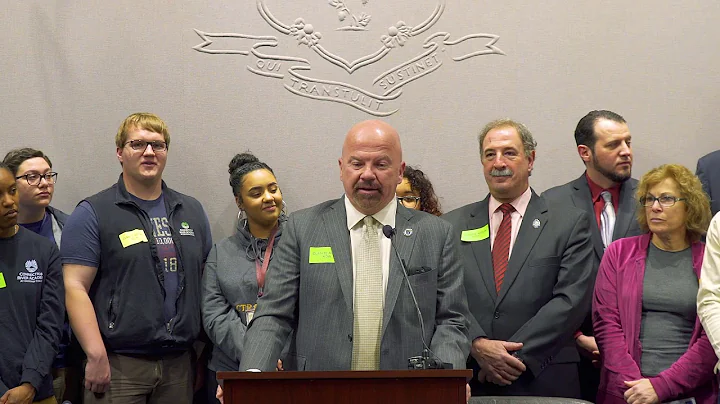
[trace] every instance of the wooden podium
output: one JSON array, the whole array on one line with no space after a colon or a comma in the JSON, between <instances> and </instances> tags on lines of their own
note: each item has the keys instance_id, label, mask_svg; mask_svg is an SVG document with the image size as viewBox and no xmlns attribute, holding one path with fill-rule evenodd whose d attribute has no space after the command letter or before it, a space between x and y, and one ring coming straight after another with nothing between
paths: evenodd
<instances>
[{"instance_id":1,"label":"wooden podium","mask_svg":"<svg viewBox=\"0 0 720 404\"><path fill-rule=\"evenodd\" d=\"M225 404L265 404L269 403L316 404L332 403L355 404L390 403L435 404L466 403L466 380L472 377L472 370L403 370L401 371L309 371L297 372L289 371L256 373L250 372L217 372L217 378L223 387Z\"/></svg>"}]
</instances>

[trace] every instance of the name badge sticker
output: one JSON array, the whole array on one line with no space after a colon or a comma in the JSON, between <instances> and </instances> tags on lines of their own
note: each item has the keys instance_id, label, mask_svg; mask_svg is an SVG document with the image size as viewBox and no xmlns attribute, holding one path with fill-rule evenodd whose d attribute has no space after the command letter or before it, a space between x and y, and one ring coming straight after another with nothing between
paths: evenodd
<instances>
[{"instance_id":1,"label":"name badge sticker","mask_svg":"<svg viewBox=\"0 0 720 404\"><path fill-rule=\"evenodd\" d=\"M246 317L246 325L248 325L252 319L257 306L257 303L250 303L246 304L236 304L235 308L239 315L240 314L244 313Z\"/></svg>"},{"instance_id":2,"label":"name badge sticker","mask_svg":"<svg viewBox=\"0 0 720 404\"><path fill-rule=\"evenodd\" d=\"M0 272L0 289L6 288L7 286L4 276L2 272Z\"/></svg>"},{"instance_id":3,"label":"name badge sticker","mask_svg":"<svg viewBox=\"0 0 720 404\"><path fill-rule=\"evenodd\" d=\"M466 242L474 242L484 240L489 237L489 225L485 225L485 226L475 229L468 230L462 231L461 236L461 241Z\"/></svg>"},{"instance_id":4,"label":"name badge sticker","mask_svg":"<svg viewBox=\"0 0 720 404\"><path fill-rule=\"evenodd\" d=\"M246 325L249 325L253 318L255 310L255 306L251 309L246 311Z\"/></svg>"},{"instance_id":5,"label":"name badge sticker","mask_svg":"<svg viewBox=\"0 0 720 404\"><path fill-rule=\"evenodd\" d=\"M309 264L331 263L335 263L333 253L331 247L310 247L309 256Z\"/></svg>"},{"instance_id":6,"label":"name badge sticker","mask_svg":"<svg viewBox=\"0 0 720 404\"><path fill-rule=\"evenodd\" d=\"M148 242L147 236L145 234L143 230L139 229L135 229L123 233L119 235L119 238L124 249L125 248L143 242Z\"/></svg>"}]
</instances>

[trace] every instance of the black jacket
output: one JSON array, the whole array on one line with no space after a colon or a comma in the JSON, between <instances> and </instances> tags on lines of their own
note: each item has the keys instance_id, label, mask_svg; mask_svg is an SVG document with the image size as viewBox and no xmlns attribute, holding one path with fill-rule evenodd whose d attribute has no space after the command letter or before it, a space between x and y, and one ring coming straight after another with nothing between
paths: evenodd
<instances>
[{"instance_id":1,"label":"black jacket","mask_svg":"<svg viewBox=\"0 0 720 404\"><path fill-rule=\"evenodd\" d=\"M101 250L98 271L90 290L90 296L96 312L99 328L107 350L113 352L143 354L157 354L188 349L201 331L200 298L200 281L206 254L210 249L205 236L210 230L204 210L197 200L168 188L163 181L162 188L169 225L177 255L179 283L176 303L177 314L171 321L166 323L163 311L164 292L164 269L158 255L149 217L134 201L126 189L121 175L117 184L87 199L95 212L98 220ZM140 242L123 247L119 235L139 230L145 234L148 242Z\"/></svg>"},{"instance_id":2,"label":"black jacket","mask_svg":"<svg viewBox=\"0 0 720 404\"><path fill-rule=\"evenodd\" d=\"M20 226L18 233L13 237L0 240L0 304L0 396L8 390L28 381L36 390L35 400L44 399L53 395L51 365L57 352L64 315L64 292L61 263L58 248L50 240Z\"/></svg>"}]
</instances>

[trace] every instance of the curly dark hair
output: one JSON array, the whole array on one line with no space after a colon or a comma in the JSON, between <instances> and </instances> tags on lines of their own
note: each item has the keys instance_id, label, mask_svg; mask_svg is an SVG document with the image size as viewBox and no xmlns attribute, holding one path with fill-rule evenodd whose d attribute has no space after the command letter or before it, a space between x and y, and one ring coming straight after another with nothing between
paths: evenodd
<instances>
[{"instance_id":1,"label":"curly dark hair","mask_svg":"<svg viewBox=\"0 0 720 404\"><path fill-rule=\"evenodd\" d=\"M265 169L274 175L273 170L265 163L261 161L249 151L235 155L228 166L228 172L230 176L229 182L235 197L240 195L244 178L250 172L260 169Z\"/></svg>"},{"instance_id":2,"label":"curly dark hair","mask_svg":"<svg viewBox=\"0 0 720 404\"><path fill-rule=\"evenodd\" d=\"M403 177L407 179L410 184L412 190L418 192L420 197L420 210L438 216L442 215L440 204L437 196L434 191L432 184L427 176L421 170L410 166L406 166Z\"/></svg>"}]
</instances>

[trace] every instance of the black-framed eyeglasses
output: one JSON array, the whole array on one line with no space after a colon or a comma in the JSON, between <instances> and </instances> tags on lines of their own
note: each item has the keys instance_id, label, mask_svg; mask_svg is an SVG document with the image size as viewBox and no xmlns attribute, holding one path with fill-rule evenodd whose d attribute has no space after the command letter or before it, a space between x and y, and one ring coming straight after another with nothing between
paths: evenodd
<instances>
[{"instance_id":1,"label":"black-framed eyeglasses","mask_svg":"<svg viewBox=\"0 0 720 404\"><path fill-rule=\"evenodd\" d=\"M640 204L645 207L652 207L657 200L662 207L670 207L674 206L676 202L686 200L686 198L679 198L674 196L668 195L663 195L659 197L655 197L650 195L638 199Z\"/></svg>"},{"instance_id":2,"label":"black-framed eyeglasses","mask_svg":"<svg viewBox=\"0 0 720 404\"><path fill-rule=\"evenodd\" d=\"M30 173L23 175L15 177L16 181L18 179L24 178L30 186L36 186L40 184L42 178L44 178L48 184L54 184L57 182L58 172L49 172L44 174L34 173Z\"/></svg>"},{"instance_id":3,"label":"black-framed eyeglasses","mask_svg":"<svg viewBox=\"0 0 720 404\"><path fill-rule=\"evenodd\" d=\"M417 196L404 196L402 197L397 197L398 201L408 208L415 208L418 204L419 203L421 198Z\"/></svg>"},{"instance_id":4,"label":"black-framed eyeglasses","mask_svg":"<svg viewBox=\"0 0 720 404\"><path fill-rule=\"evenodd\" d=\"M134 140L125 142L125 146L129 144L132 149L136 151L145 151L148 145L151 145L152 150L155 152L161 152L167 150L167 143L162 141L156 141Z\"/></svg>"}]
</instances>

